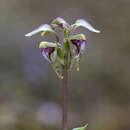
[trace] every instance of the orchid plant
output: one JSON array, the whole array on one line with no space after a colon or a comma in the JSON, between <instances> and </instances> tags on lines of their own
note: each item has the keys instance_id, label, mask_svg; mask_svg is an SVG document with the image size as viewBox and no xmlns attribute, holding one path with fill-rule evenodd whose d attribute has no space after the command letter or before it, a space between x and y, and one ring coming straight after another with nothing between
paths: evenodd
<instances>
[{"instance_id":1,"label":"orchid plant","mask_svg":"<svg viewBox=\"0 0 130 130\"><path fill-rule=\"evenodd\" d=\"M79 71L79 67L81 58L82 57L87 45L87 43L86 36L83 34L78 34L74 35L74 31L79 27L83 27L87 29L92 32L99 33L100 33L100 31L96 29L90 24L86 21L82 19L78 19L75 23L71 25L68 23L62 18L58 17L52 21L50 25L48 24L44 24L37 28L31 32L26 34L25 36L28 37L30 37L36 34L41 33L42 38L43 37L49 34L51 34L55 36L55 41L53 42L44 41L40 42L39 47L41 49L41 53L46 60L50 63L59 79L61 79L63 83L63 104L62 126L62 130L67 130L68 123L67 122L68 118L67 109L68 87L68 73L76 66L77 71ZM64 38L62 42L60 42L58 34L57 31L63 32L64 36ZM72 129L75 130L84 130L88 126L87 123L84 127L74 128Z\"/></svg>"}]
</instances>

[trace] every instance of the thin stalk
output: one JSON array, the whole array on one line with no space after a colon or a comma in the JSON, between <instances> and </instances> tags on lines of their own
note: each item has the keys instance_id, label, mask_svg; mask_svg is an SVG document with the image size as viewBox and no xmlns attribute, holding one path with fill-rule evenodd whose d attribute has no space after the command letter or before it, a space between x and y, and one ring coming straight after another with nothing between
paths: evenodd
<instances>
[{"instance_id":1,"label":"thin stalk","mask_svg":"<svg viewBox=\"0 0 130 130\"><path fill-rule=\"evenodd\" d=\"M62 112L62 130L67 130L68 124L68 74L67 67L65 67L63 71L64 79L63 77L62 84L63 82L62 86L63 84L62 93L63 97Z\"/></svg>"}]
</instances>

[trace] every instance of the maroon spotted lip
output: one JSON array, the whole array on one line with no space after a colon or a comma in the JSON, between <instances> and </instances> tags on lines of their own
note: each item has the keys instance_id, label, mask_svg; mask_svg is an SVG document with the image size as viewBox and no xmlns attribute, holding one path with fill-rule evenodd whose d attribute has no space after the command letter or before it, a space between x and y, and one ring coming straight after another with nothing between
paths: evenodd
<instances>
[{"instance_id":1,"label":"maroon spotted lip","mask_svg":"<svg viewBox=\"0 0 130 130\"><path fill-rule=\"evenodd\" d=\"M78 53L80 52L80 50L84 51L86 47L87 43L87 41L85 40L78 39L74 39L70 41L73 43L71 44L75 45Z\"/></svg>"},{"instance_id":2,"label":"maroon spotted lip","mask_svg":"<svg viewBox=\"0 0 130 130\"><path fill-rule=\"evenodd\" d=\"M51 56L51 54L55 51L55 47L45 47L47 48L42 48L41 51L42 54L46 60L51 61L52 61Z\"/></svg>"}]
</instances>

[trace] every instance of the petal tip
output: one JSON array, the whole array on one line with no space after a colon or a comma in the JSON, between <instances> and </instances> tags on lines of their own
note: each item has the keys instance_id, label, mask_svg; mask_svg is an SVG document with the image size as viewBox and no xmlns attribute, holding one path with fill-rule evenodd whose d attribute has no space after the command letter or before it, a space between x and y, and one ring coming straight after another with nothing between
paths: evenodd
<instances>
[{"instance_id":1,"label":"petal tip","mask_svg":"<svg viewBox=\"0 0 130 130\"><path fill-rule=\"evenodd\" d=\"M101 31L99 30L95 30L95 33L101 33Z\"/></svg>"},{"instance_id":2,"label":"petal tip","mask_svg":"<svg viewBox=\"0 0 130 130\"><path fill-rule=\"evenodd\" d=\"M31 33L28 33L23 36L27 37L31 37L32 35L29 34Z\"/></svg>"}]
</instances>

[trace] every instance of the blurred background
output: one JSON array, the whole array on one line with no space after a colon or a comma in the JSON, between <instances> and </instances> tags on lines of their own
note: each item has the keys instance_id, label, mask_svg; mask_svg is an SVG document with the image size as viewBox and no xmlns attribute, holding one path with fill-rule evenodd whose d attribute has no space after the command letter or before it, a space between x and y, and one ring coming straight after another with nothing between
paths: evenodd
<instances>
[{"instance_id":1,"label":"blurred background","mask_svg":"<svg viewBox=\"0 0 130 130\"><path fill-rule=\"evenodd\" d=\"M75 72L71 73L69 84L69 129L83 125L87 123L89 124L88 130L130 130L130 51L130 0L63 0L0 0L0 130L61 130L61 107L62 99L61 101L62 93L61 83L57 78L50 65L41 55L38 44L41 40L40 36L37 35L30 39L23 36L28 32L42 24L48 23L53 19L57 17L64 17L71 25L77 18L82 18L87 20L97 29L101 30L102 34L96 34L80 28L81 31L86 34L88 41L87 51L82 59L80 70L80 72ZM48 39L49 37L44 38Z\"/></svg>"}]
</instances>

